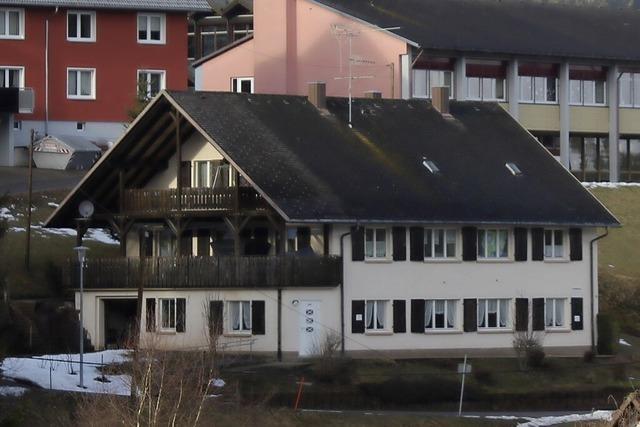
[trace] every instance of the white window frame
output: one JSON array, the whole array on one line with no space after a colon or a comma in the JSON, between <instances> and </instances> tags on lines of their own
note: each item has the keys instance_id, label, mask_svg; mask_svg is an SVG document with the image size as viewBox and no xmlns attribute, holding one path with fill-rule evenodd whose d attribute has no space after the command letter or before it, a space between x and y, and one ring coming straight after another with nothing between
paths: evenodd
<instances>
[{"instance_id":1,"label":"white window frame","mask_svg":"<svg viewBox=\"0 0 640 427\"><path fill-rule=\"evenodd\" d=\"M138 91L140 90L140 79L141 75L145 75L146 86L145 95L144 99L148 100L152 99L155 95L150 95L150 76L153 74L159 74L161 78L160 79L160 89L158 93L166 89L166 70L152 69L138 69L136 76L136 91L139 95Z\"/></svg>"},{"instance_id":2,"label":"white window frame","mask_svg":"<svg viewBox=\"0 0 640 427\"><path fill-rule=\"evenodd\" d=\"M505 78L485 77L466 77L467 81L467 99L475 101L500 102L506 102L508 98L507 89L507 83ZM472 97L470 94L470 86L468 83L469 79L478 79L479 83L479 89L480 97ZM484 91L484 87L483 80L488 79L492 81L492 93L490 97L485 96ZM498 98L495 96L496 92L496 82L498 79L502 81L503 89L503 98Z\"/></svg>"},{"instance_id":3,"label":"white window frame","mask_svg":"<svg viewBox=\"0 0 640 427\"><path fill-rule=\"evenodd\" d=\"M559 261L566 260L567 256L567 240L568 236L565 230L559 229L544 229L543 240L543 245L544 257L545 261ZM560 254L556 253L556 233L560 232L562 236L562 246L560 249ZM551 255L547 255L547 233L551 233Z\"/></svg>"},{"instance_id":4,"label":"white window frame","mask_svg":"<svg viewBox=\"0 0 640 427\"><path fill-rule=\"evenodd\" d=\"M214 164L224 161L224 159L217 159L215 160L194 160L192 163L192 179L193 187L198 188L212 188L213 182L211 181ZM203 187L199 181L198 164L205 164L206 170L206 185ZM228 163L229 167L228 170L229 174L228 178L228 182L233 184L228 187L233 189L236 185L234 173L235 171L232 165ZM217 168L218 164L216 164Z\"/></svg>"},{"instance_id":5,"label":"white window frame","mask_svg":"<svg viewBox=\"0 0 640 427\"><path fill-rule=\"evenodd\" d=\"M523 104L535 104L558 105L558 77L531 76L522 76L518 76L519 82L518 88L519 90L519 102ZM542 78L544 82L544 87L545 99L541 101L536 99L536 78ZM522 83L523 79L530 79L531 83L531 100L526 100L523 98ZM547 100L548 84L548 79L553 78L555 82L555 100L551 101Z\"/></svg>"},{"instance_id":6,"label":"white window frame","mask_svg":"<svg viewBox=\"0 0 640 427\"><path fill-rule=\"evenodd\" d=\"M576 81L580 82L580 101L578 102L571 101L571 97L569 97L570 105L575 106L606 106L608 102L607 91L607 82L599 80L592 80L570 79L570 86L572 81ZM585 83L593 84L593 88L594 98L593 102L589 102L585 101ZM602 82L604 86L603 89L603 102L601 103L596 102L595 98L596 90L596 82Z\"/></svg>"},{"instance_id":7,"label":"white window frame","mask_svg":"<svg viewBox=\"0 0 640 427\"><path fill-rule=\"evenodd\" d=\"M231 300L226 302L226 308L227 312L226 316L227 332L229 334L240 334L244 335L252 333L252 326L253 322L252 315L252 300ZM236 304L238 305L239 329L235 330L233 326L234 322L232 317L232 305ZM244 303L248 303L249 317L249 324L247 328L244 328Z\"/></svg>"},{"instance_id":8,"label":"white window frame","mask_svg":"<svg viewBox=\"0 0 640 427\"><path fill-rule=\"evenodd\" d=\"M249 93L253 94L255 89L254 82L254 77L232 77L231 80L231 86L230 90L235 93L243 93L241 90L241 86L243 82L249 81L251 85L251 92ZM236 82L236 90L235 92L233 91L234 81Z\"/></svg>"},{"instance_id":9,"label":"white window frame","mask_svg":"<svg viewBox=\"0 0 640 427\"><path fill-rule=\"evenodd\" d=\"M365 311L364 315L365 325L365 333L387 332L390 330L389 323L389 307L390 305L388 300L381 299L377 300L369 299L371 300L365 300ZM369 303L373 303L373 328L369 328L367 324L367 307ZM383 323L382 327L378 327L377 322L377 315L380 309L379 304L382 304L383 318Z\"/></svg>"},{"instance_id":10,"label":"white window frame","mask_svg":"<svg viewBox=\"0 0 640 427\"><path fill-rule=\"evenodd\" d=\"M13 130L18 131L22 130L22 121L20 120L14 120L13 123Z\"/></svg>"},{"instance_id":11,"label":"white window frame","mask_svg":"<svg viewBox=\"0 0 640 427\"><path fill-rule=\"evenodd\" d=\"M23 40L25 39L25 10L22 8L6 8L2 7L4 8L0 8L0 11L5 13L5 34L0 34L0 39ZM18 29L19 30L17 35L8 35L9 27L9 12L18 12L19 16Z\"/></svg>"},{"instance_id":12,"label":"white window frame","mask_svg":"<svg viewBox=\"0 0 640 427\"><path fill-rule=\"evenodd\" d=\"M177 298L158 298L158 308L159 306L158 315L158 330L161 332L176 332L177 318ZM169 302L169 316L171 316L171 303L173 303L173 318L168 319L169 327L163 327L164 313L163 306L164 302Z\"/></svg>"},{"instance_id":13,"label":"white window frame","mask_svg":"<svg viewBox=\"0 0 640 427\"><path fill-rule=\"evenodd\" d=\"M506 228L494 227L487 228L478 228L477 240L476 245L477 259L481 261L503 261L511 259L512 248L511 235L510 229ZM496 257L491 257L487 256L488 242L488 231L496 231ZM507 254L504 256L500 256L499 251L498 242L499 244L499 237L500 232L506 232L507 236ZM484 235L485 239L484 244L484 254L480 254L480 231L484 231Z\"/></svg>"},{"instance_id":14,"label":"white window frame","mask_svg":"<svg viewBox=\"0 0 640 427\"><path fill-rule=\"evenodd\" d=\"M431 332L454 331L459 330L459 322L458 318L459 308L459 300L455 299L425 299L425 331L431 333ZM436 302L444 300L444 327L436 327ZM455 312L453 320L454 320L452 327L447 326L448 313L449 307L449 303L453 304L455 308L454 310ZM432 327L429 327L426 317L426 308L427 304L432 304L431 323Z\"/></svg>"},{"instance_id":15,"label":"white window frame","mask_svg":"<svg viewBox=\"0 0 640 427\"><path fill-rule=\"evenodd\" d=\"M568 309L569 305L568 302L568 298L560 297L553 297L549 298L545 298L545 309L544 318L545 330L564 330L568 329ZM563 305L562 310L562 318L563 322L562 325L556 325L557 320L556 317L556 305L558 301L562 301ZM547 316L549 305L551 305L552 315L552 326L547 325Z\"/></svg>"},{"instance_id":16,"label":"white window frame","mask_svg":"<svg viewBox=\"0 0 640 427\"><path fill-rule=\"evenodd\" d=\"M434 87L431 82L432 78L432 73L442 73L443 79L446 72L450 74L449 98L452 99L454 98L454 83L455 85L454 71L448 70L415 69L412 69L411 81L412 87L412 97L418 99L431 99L432 95L432 87ZM426 86L425 91L425 95L417 94L415 90L416 72L418 71L423 71L426 73L425 78L425 82ZM446 86L443 82L442 84L437 86Z\"/></svg>"},{"instance_id":17,"label":"white window frame","mask_svg":"<svg viewBox=\"0 0 640 427\"><path fill-rule=\"evenodd\" d=\"M166 44L166 34L167 30L166 21L166 14L162 13L138 13L136 20L136 39L139 44L157 44L159 45ZM151 18L154 17L160 17L160 40L151 40ZM140 39L140 32L139 21L140 17L147 17L146 23L147 21L146 29L147 39Z\"/></svg>"},{"instance_id":18,"label":"white window frame","mask_svg":"<svg viewBox=\"0 0 640 427\"><path fill-rule=\"evenodd\" d=\"M619 85L619 92L620 90L619 99L619 106L627 108L640 108L640 94L636 94L636 89L640 89L640 73L636 72L627 72L622 74L620 81L622 81L622 77L629 76L630 85L630 89L629 96L631 100L631 103L623 103L623 98L621 95L622 87L623 86ZM636 80L639 83L636 87ZM638 99L638 102L635 100Z\"/></svg>"},{"instance_id":19,"label":"white window frame","mask_svg":"<svg viewBox=\"0 0 640 427\"><path fill-rule=\"evenodd\" d=\"M481 326L479 321L477 327L479 331L495 331L493 330L503 331L511 329L512 319L512 299L508 298L479 298L477 302L478 307L481 303L485 303L484 318L484 322L485 326ZM496 326L489 326L489 302L494 300L496 301ZM505 326L500 326L500 321L502 313L500 301L506 301L507 315Z\"/></svg>"},{"instance_id":20,"label":"white window frame","mask_svg":"<svg viewBox=\"0 0 640 427\"><path fill-rule=\"evenodd\" d=\"M364 247L365 261L384 261L389 260L390 256L389 244L390 238L390 230L385 227L365 227L364 232ZM377 256L376 249L376 244L378 241L377 239L379 230L385 230L385 252L384 256ZM373 233L373 255L368 257L367 252L367 231L372 229Z\"/></svg>"},{"instance_id":21,"label":"white window frame","mask_svg":"<svg viewBox=\"0 0 640 427\"><path fill-rule=\"evenodd\" d=\"M8 82L8 71L15 70L19 71L19 88L25 88L25 66L0 65L0 77L3 81L3 87L7 87L6 85Z\"/></svg>"},{"instance_id":22,"label":"white window frame","mask_svg":"<svg viewBox=\"0 0 640 427\"><path fill-rule=\"evenodd\" d=\"M460 250L459 252L460 242L459 243L460 235L457 228L451 227L440 227L432 228L428 227L424 229L424 234L423 245L425 246L424 255L424 260L430 262L435 262L458 261L460 256ZM434 237L435 233L441 231L443 232L444 239L443 256L435 256L435 241ZM447 243L447 234L453 231L455 239L454 240L455 244L453 256L448 256ZM427 256L426 246L427 242L428 233L431 233L431 256Z\"/></svg>"},{"instance_id":23,"label":"white window frame","mask_svg":"<svg viewBox=\"0 0 640 427\"><path fill-rule=\"evenodd\" d=\"M95 42L97 30L96 26L97 22L96 17L96 11L78 10L69 10L67 12L66 31L67 41L74 42ZM81 37L81 15L88 15L91 17L90 22L91 27L90 30L90 37ZM76 25L77 35L74 37L70 36L69 31L69 19L70 15L76 15Z\"/></svg>"},{"instance_id":24,"label":"white window frame","mask_svg":"<svg viewBox=\"0 0 640 427\"><path fill-rule=\"evenodd\" d=\"M96 100L96 69L94 68L68 67L67 70L67 90L66 88L67 99L78 100ZM91 95L78 95L79 90L81 86L81 79L77 78L81 75L81 72L85 72L87 71L91 72ZM69 95L69 72L76 72L76 95Z\"/></svg>"}]
</instances>

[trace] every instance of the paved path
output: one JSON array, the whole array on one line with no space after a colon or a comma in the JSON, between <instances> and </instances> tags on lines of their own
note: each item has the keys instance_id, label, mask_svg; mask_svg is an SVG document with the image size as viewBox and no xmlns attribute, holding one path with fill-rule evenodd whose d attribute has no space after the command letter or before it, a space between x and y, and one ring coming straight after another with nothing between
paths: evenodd
<instances>
[{"instance_id":1,"label":"paved path","mask_svg":"<svg viewBox=\"0 0 640 427\"><path fill-rule=\"evenodd\" d=\"M87 171L66 171L43 169L33 168L33 188L34 192L53 190L70 190L79 182ZM13 194L26 193L28 189L28 168L20 167L0 167L0 195L7 193Z\"/></svg>"}]
</instances>

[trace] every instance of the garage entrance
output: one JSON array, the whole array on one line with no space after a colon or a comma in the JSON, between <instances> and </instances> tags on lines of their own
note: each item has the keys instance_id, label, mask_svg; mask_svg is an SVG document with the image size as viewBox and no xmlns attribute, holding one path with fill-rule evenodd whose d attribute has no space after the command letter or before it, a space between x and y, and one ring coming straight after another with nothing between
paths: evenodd
<instances>
[{"instance_id":1,"label":"garage entrance","mask_svg":"<svg viewBox=\"0 0 640 427\"><path fill-rule=\"evenodd\" d=\"M109 349L124 348L131 343L131 338L133 335L136 321L137 299L104 299L104 326L105 348Z\"/></svg>"}]
</instances>

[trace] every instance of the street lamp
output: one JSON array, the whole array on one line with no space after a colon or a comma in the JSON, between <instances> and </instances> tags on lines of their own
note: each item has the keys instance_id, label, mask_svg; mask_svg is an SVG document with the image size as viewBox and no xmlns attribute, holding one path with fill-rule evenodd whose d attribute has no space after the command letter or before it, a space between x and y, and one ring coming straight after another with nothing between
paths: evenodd
<instances>
[{"instance_id":1,"label":"street lamp","mask_svg":"<svg viewBox=\"0 0 640 427\"><path fill-rule=\"evenodd\" d=\"M80 296L79 309L79 319L80 323L79 334L80 363L79 374L79 387L84 389L83 374L83 358L84 348L83 305L84 272L84 265L88 248L84 246L79 246L74 248L78 255L79 269Z\"/></svg>"}]
</instances>

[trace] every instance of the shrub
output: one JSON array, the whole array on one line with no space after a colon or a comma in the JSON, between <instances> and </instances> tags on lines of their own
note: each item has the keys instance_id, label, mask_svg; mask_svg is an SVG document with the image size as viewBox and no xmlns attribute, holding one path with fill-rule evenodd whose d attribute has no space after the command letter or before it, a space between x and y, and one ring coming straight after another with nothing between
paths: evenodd
<instances>
[{"instance_id":1,"label":"shrub","mask_svg":"<svg viewBox=\"0 0 640 427\"><path fill-rule=\"evenodd\" d=\"M544 366L545 353L541 346L538 348L529 348L526 355L527 365L532 368L540 368Z\"/></svg>"},{"instance_id":2,"label":"shrub","mask_svg":"<svg viewBox=\"0 0 640 427\"><path fill-rule=\"evenodd\" d=\"M545 355L542 345L542 340L540 336L537 332L523 331L525 332L517 332L514 337L513 346L521 370L527 370L531 368L538 368L543 367Z\"/></svg>"},{"instance_id":3,"label":"shrub","mask_svg":"<svg viewBox=\"0 0 640 427\"><path fill-rule=\"evenodd\" d=\"M480 384L488 385L492 385L496 382L493 374L490 370L480 369L472 370L472 374L475 380Z\"/></svg>"},{"instance_id":4,"label":"shrub","mask_svg":"<svg viewBox=\"0 0 640 427\"><path fill-rule=\"evenodd\" d=\"M611 355L617 353L617 340L618 334L617 325L613 318L607 314L598 314L597 318L598 334L598 354Z\"/></svg>"},{"instance_id":5,"label":"shrub","mask_svg":"<svg viewBox=\"0 0 640 427\"><path fill-rule=\"evenodd\" d=\"M314 362L312 366L312 371L315 379L321 382L327 383L350 384L352 381L353 365L350 359L341 356L339 352L341 344L341 338L339 334L328 333L317 350L318 357Z\"/></svg>"},{"instance_id":6,"label":"shrub","mask_svg":"<svg viewBox=\"0 0 640 427\"><path fill-rule=\"evenodd\" d=\"M590 350L585 351L585 352L583 356L583 361L586 363L593 363L595 360L596 355L594 351Z\"/></svg>"}]
</instances>

